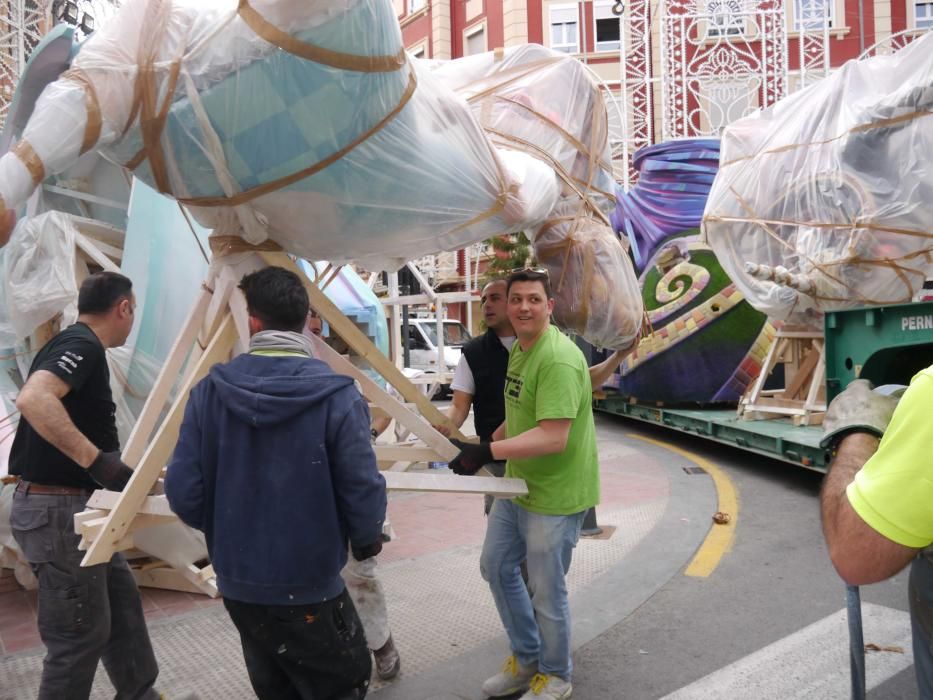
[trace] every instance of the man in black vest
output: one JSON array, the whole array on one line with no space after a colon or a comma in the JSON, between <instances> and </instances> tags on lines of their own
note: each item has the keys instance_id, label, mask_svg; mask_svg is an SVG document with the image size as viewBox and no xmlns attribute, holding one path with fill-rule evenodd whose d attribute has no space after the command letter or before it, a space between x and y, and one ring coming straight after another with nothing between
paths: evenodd
<instances>
[{"instance_id":1,"label":"man in black vest","mask_svg":"<svg viewBox=\"0 0 933 700\"><path fill-rule=\"evenodd\" d=\"M472 407L474 411L474 424L476 432L482 442L490 441L493 433L505 419L504 389L510 349L515 340L515 334L506 314L507 302L507 283L503 278L487 282L482 291L481 301L487 332L471 340L464 347L451 384L453 399L447 416L458 429L465 421ZM487 463L486 469L495 476L504 476L505 461ZM493 500L488 494L485 498L485 513L489 513ZM443 425L434 427L446 435L450 432Z\"/></svg>"}]
</instances>

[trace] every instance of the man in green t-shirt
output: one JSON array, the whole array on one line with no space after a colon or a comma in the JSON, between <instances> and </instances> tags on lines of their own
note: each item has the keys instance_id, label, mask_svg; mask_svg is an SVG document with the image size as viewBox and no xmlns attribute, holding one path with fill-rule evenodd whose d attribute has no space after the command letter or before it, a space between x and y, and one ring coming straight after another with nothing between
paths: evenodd
<instances>
[{"instance_id":1,"label":"man in green t-shirt","mask_svg":"<svg viewBox=\"0 0 933 700\"><path fill-rule=\"evenodd\" d=\"M510 500L497 499L491 510L481 560L482 575L489 583L501 619L509 638L512 653L502 671L482 684L487 697L505 697L527 689L521 700L564 700L571 696L570 612L565 578L586 510L599 502L599 475L588 366L578 347L549 323L554 302L545 270L524 270L509 276L507 314L518 338L510 352L505 388L506 419L489 442L476 445L452 441L462 451L449 465L456 473L471 474L492 460L507 460L506 476L526 480L529 495ZM519 563L527 560L528 586L523 583Z\"/></svg>"},{"instance_id":2,"label":"man in green t-shirt","mask_svg":"<svg viewBox=\"0 0 933 700\"><path fill-rule=\"evenodd\" d=\"M933 700L933 528L933 461L930 456L930 444L933 437L930 416L933 411L933 366L917 374L899 402L872 390L867 380L855 380L830 405L824 421L824 445L832 447L835 454L821 494L823 529L831 559L840 576L851 585L869 584L888 579L910 564L909 593L915 668L921 700Z\"/></svg>"}]
</instances>

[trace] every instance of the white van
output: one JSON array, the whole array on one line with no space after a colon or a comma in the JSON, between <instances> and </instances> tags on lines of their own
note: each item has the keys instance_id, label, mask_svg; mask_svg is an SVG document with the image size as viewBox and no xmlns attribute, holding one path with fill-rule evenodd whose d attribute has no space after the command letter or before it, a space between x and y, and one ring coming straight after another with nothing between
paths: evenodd
<instances>
[{"instance_id":1,"label":"white van","mask_svg":"<svg viewBox=\"0 0 933 700\"><path fill-rule=\"evenodd\" d=\"M443 320L444 344L444 356L440 362L437 343L437 321L432 318L414 318L409 320L409 367L429 373L446 372L453 372L459 362L462 346L472 338L464 324L454 320ZM445 384L444 391L450 386Z\"/></svg>"}]
</instances>

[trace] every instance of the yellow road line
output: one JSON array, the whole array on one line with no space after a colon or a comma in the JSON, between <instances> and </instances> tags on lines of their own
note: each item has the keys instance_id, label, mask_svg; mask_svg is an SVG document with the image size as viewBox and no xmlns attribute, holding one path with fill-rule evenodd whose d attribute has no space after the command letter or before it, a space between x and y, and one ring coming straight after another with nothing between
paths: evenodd
<instances>
[{"instance_id":1,"label":"yellow road line","mask_svg":"<svg viewBox=\"0 0 933 700\"><path fill-rule=\"evenodd\" d=\"M719 467L702 457L670 444L635 434L627 434L626 437L637 439L676 453L693 462L706 471L712 477L718 496L718 510L731 516L730 522L724 525L712 524L709 533L685 571L685 575L695 577L707 577L715 570L723 556L732 549L739 512L737 491L728 475Z\"/></svg>"}]
</instances>

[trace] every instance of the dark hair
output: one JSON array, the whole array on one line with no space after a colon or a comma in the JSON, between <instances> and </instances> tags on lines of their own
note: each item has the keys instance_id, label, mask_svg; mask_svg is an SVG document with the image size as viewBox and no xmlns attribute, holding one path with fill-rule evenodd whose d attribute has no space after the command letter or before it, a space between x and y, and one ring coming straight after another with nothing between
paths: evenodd
<instances>
[{"instance_id":1,"label":"dark hair","mask_svg":"<svg viewBox=\"0 0 933 700\"><path fill-rule=\"evenodd\" d=\"M549 281L549 276L547 270L543 268L527 268L511 273L507 280L507 294L510 293L512 285L517 282L539 282L543 285L547 300L553 298Z\"/></svg>"},{"instance_id":2,"label":"dark hair","mask_svg":"<svg viewBox=\"0 0 933 700\"><path fill-rule=\"evenodd\" d=\"M108 271L104 271L88 276L81 285L78 296L78 314L103 314L109 311L122 300L130 298L132 294L132 283L129 278L119 273Z\"/></svg>"},{"instance_id":3,"label":"dark hair","mask_svg":"<svg viewBox=\"0 0 933 700\"><path fill-rule=\"evenodd\" d=\"M274 330L302 332L309 312L309 300L307 292L300 278L294 273L282 267L271 266L246 275L242 279L238 286L244 293L249 313L260 320L265 330Z\"/></svg>"}]
</instances>

